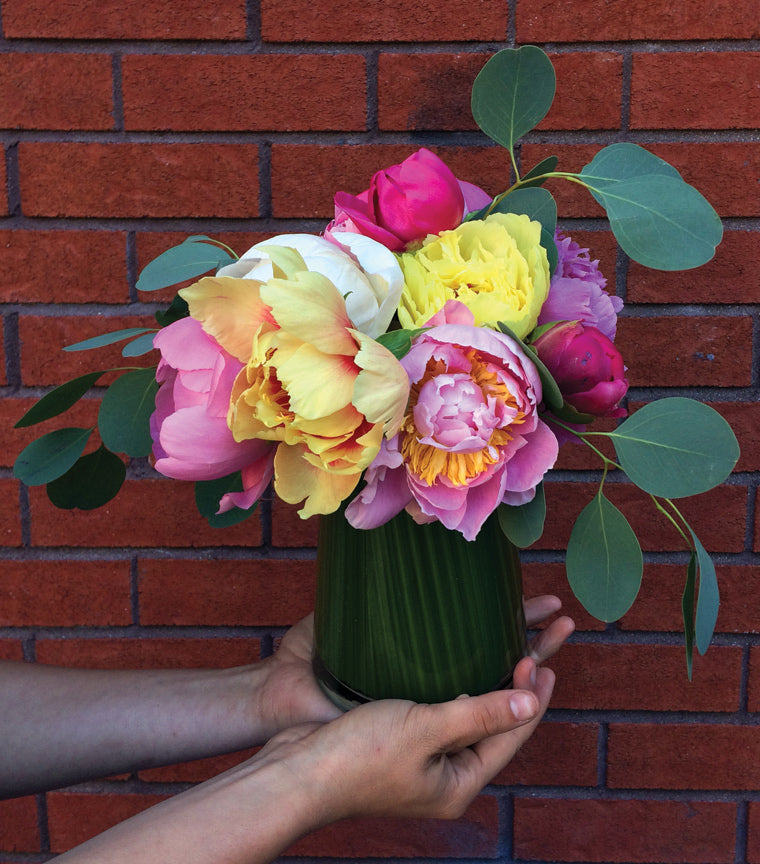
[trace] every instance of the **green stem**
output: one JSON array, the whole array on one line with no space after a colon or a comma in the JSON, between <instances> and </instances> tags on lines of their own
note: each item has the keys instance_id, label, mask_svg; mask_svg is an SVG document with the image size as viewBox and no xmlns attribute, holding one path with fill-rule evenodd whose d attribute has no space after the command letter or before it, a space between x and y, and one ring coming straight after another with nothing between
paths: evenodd
<instances>
[{"instance_id":1,"label":"green stem","mask_svg":"<svg viewBox=\"0 0 760 864\"><path fill-rule=\"evenodd\" d=\"M682 528L669 512L664 508L656 497L650 493L650 497L653 501L656 507L671 523L683 538L689 548L693 550L694 546L693 542L690 537L686 534ZM663 501L671 508L683 525L689 526L685 519L670 498L664 498Z\"/></svg>"},{"instance_id":2,"label":"green stem","mask_svg":"<svg viewBox=\"0 0 760 864\"><path fill-rule=\"evenodd\" d=\"M563 423L552 416L551 423L558 426L573 435L585 444L600 457L604 464L604 470L607 471L609 466L613 467L622 471L622 467L616 462L608 457L588 440L588 437L593 435L607 437L611 437L611 433L603 432L584 432L582 433Z\"/></svg>"}]
</instances>

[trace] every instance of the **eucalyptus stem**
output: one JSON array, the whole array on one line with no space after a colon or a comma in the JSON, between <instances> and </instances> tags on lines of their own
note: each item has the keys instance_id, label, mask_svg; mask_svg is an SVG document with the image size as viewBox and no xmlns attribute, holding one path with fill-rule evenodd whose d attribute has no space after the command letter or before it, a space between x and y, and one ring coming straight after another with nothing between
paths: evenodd
<instances>
[{"instance_id":1,"label":"eucalyptus stem","mask_svg":"<svg viewBox=\"0 0 760 864\"><path fill-rule=\"evenodd\" d=\"M671 523L682 537L689 547L694 551L694 545L691 539L682 529L682 528L669 512L661 505L659 500L655 496L650 494L650 496L658 509ZM672 500L668 498L663 499L674 512L683 525L688 527L688 523L675 505Z\"/></svg>"},{"instance_id":2,"label":"eucalyptus stem","mask_svg":"<svg viewBox=\"0 0 760 864\"><path fill-rule=\"evenodd\" d=\"M604 470L607 471L607 466L613 467L619 470L623 471L622 466L608 457L588 440L588 437L594 435L607 437L611 437L611 433L603 432L584 432L582 433L563 423L552 416L552 424L556 425L573 435L585 444L600 457L604 464Z\"/></svg>"}]
</instances>

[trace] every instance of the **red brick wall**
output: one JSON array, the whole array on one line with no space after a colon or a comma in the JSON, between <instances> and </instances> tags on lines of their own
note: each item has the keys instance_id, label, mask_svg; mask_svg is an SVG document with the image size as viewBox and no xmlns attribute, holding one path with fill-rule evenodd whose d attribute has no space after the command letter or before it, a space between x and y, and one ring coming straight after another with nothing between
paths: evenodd
<instances>
[{"instance_id":1,"label":"red brick wall","mask_svg":"<svg viewBox=\"0 0 760 864\"><path fill-rule=\"evenodd\" d=\"M103 511L87 514L56 511L41 489L21 489L10 467L31 434L10 426L45 389L92 366L94 355L61 354L61 345L108 329L140 323L153 313L156 297L139 297L134 286L141 265L190 232L222 237L240 252L270 232L322 230L335 190L360 191L371 173L425 144L439 150L458 174L496 193L505 187L505 155L476 132L468 107L471 81L486 58L499 47L531 42L548 48L560 78L555 107L522 148L525 165L556 152L567 169L579 168L601 144L623 139L643 144L672 162L711 199L726 222L727 236L714 262L686 274L658 274L623 260L592 201L571 187L556 189L564 225L592 247L628 305L619 330L636 404L661 395L692 395L714 404L733 423L744 451L727 484L683 508L716 560L723 597L714 644L687 681L679 627L684 560L676 538L622 485L610 490L647 537L645 577L638 605L618 624L606 628L580 611L566 589L558 555L580 501L593 464L578 448L562 451L561 472L547 490L553 519L524 567L528 593L558 591L578 621L579 633L555 663L560 679L550 716L515 761L456 823L364 821L330 827L296 845L291 854L302 856L601 862L760 862L760 521L756 502L760 457L757 344L760 291L760 17L755 0L432 0L246 0L1 0L0 79L0 310L3 315L0 418L0 657L107 666L230 665L268 653L276 636L313 606L316 527L277 502L245 526L213 532L193 512L190 486L152 478L144 466L132 466L125 492ZM0 804L0 862L41 861L165 795L230 763L221 758ZM74 412L73 423L90 422L97 402L88 398ZM119 355L106 348L103 364Z\"/></svg>"}]
</instances>

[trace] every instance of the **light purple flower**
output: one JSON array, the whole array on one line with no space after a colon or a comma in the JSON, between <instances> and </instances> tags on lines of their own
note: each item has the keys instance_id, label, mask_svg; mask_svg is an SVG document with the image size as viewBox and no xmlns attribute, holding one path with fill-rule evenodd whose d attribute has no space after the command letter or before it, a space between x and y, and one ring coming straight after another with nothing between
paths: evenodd
<instances>
[{"instance_id":1,"label":"light purple flower","mask_svg":"<svg viewBox=\"0 0 760 864\"><path fill-rule=\"evenodd\" d=\"M446 528L460 531L468 541L475 538L485 520L501 502L518 506L533 499L539 482L554 463L559 447L555 436L538 415L542 387L535 367L515 340L497 331L473 326L473 314L458 301L450 301L429 323L432 327L419 336L401 362L407 372L411 386L410 403L400 432L383 443L379 454L365 474L367 485L347 508L347 519L354 527L369 529L382 524L404 509L419 523L439 520Z\"/></svg>"}]
</instances>

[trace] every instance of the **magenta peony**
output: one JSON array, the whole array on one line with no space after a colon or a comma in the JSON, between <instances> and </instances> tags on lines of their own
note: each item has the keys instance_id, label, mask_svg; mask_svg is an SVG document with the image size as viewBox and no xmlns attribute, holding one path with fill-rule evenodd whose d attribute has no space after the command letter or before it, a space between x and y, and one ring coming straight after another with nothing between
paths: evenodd
<instances>
[{"instance_id":1,"label":"magenta peony","mask_svg":"<svg viewBox=\"0 0 760 864\"><path fill-rule=\"evenodd\" d=\"M551 279L548 297L542 308L538 321L538 325L561 321L580 321L595 327L613 341L616 333L617 314L624 304L621 298L609 295L604 289L606 280L599 270L597 260L590 260L588 249L581 248L577 243L557 229L555 236L559 259L557 267Z\"/></svg>"},{"instance_id":2,"label":"magenta peony","mask_svg":"<svg viewBox=\"0 0 760 864\"><path fill-rule=\"evenodd\" d=\"M622 356L609 338L595 328L576 321L559 323L541 335L533 344L541 360L551 372L566 402L582 413L598 417L621 417L626 415L626 410L618 406L628 387Z\"/></svg>"},{"instance_id":3,"label":"magenta peony","mask_svg":"<svg viewBox=\"0 0 760 864\"><path fill-rule=\"evenodd\" d=\"M458 227L466 213L486 206L492 199L479 187L458 180L442 160L426 148L422 148L401 163L375 173L371 179L369 189L355 196L340 191L335 196L335 218L326 231L327 237L338 231L357 232L378 241L394 252L401 252L412 242L423 240L428 235Z\"/></svg>"},{"instance_id":4,"label":"magenta peony","mask_svg":"<svg viewBox=\"0 0 760 864\"><path fill-rule=\"evenodd\" d=\"M497 331L473 326L473 314L458 301L450 301L428 323L431 328L419 336L401 362L410 378L411 390L406 416L397 435L383 443L379 454L366 473L367 485L347 508L347 518L354 527L366 529L381 525L405 508L418 523L439 520L446 528L459 530L468 541L474 539L486 519L501 502L518 505L532 500L537 485L556 460L558 445L555 436L538 415L542 387L536 370L517 341Z\"/></svg>"},{"instance_id":5,"label":"magenta peony","mask_svg":"<svg viewBox=\"0 0 760 864\"><path fill-rule=\"evenodd\" d=\"M178 479L196 481L220 478L241 469L250 476L254 472L258 480L237 503L244 507L251 506L271 479L274 448L271 442L255 440L236 442L227 424L227 417L232 386L243 364L227 352L211 337L205 333L200 323L192 318L184 318L159 331L154 340L154 346L162 353L156 375L160 385L150 423L156 469L166 476ZM233 506L234 499L223 503ZM241 497L245 493L231 493Z\"/></svg>"}]
</instances>

